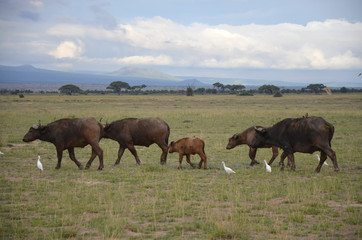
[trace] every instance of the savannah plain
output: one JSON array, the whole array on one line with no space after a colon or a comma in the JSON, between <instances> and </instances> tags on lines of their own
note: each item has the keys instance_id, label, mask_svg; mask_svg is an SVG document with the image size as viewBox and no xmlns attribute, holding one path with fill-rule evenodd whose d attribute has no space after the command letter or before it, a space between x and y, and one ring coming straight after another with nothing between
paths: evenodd
<instances>
[{"instance_id":1,"label":"savannah plain","mask_svg":"<svg viewBox=\"0 0 362 240\"><path fill-rule=\"evenodd\" d=\"M0 239L309 239L362 239L362 94L332 95L285 95L279 98L263 95L245 97L232 95L178 96L163 96L153 95L141 96L85 95L76 96L31 94L24 97L0 95L0 149L4 154L0 159ZM89 170L79 170L64 151L61 169L56 170L56 151L52 144L38 140L23 144L22 139L30 127L40 120L44 125L59 118L92 117L105 123L129 117L160 117L169 124L171 131L169 142L185 137L200 137L206 142L205 152L208 158L208 170L193 169L183 160L183 170L178 170L178 153L168 154L166 165L160 165L161 151L156 144L149 147L136 147L141 163L140 167L127 149L119 165L113 166L117 157L118 142L102 138L100 145L104 152L104 171L97 171L99 162L97 157ZM319 174L314 172L318 162L315 154L295 154L297 171L293 172L286 168L283 172L278 169L280 154L273 164L271 173L267 173L263 164L251 167L247 146L239 146L231 150L225 150L230 136L254 125L270 126L286 117L301 117L307 113L311 116L320 116L335 126L335 132L332 142L332 148L336 153L340 171L335 174L331 160L327 159L328 166L323 166ZM85 166L91 154L91 148L75 148L76 158ZM271 159L271 149L259 149L256 158L260 162ZM222 167L222 160L237 173L228 176ZM45 171L40 172L35 165L39 154ZM195 155L190 158L193 163L198 163L199 157Z\"/></svg>"}]
</instances>

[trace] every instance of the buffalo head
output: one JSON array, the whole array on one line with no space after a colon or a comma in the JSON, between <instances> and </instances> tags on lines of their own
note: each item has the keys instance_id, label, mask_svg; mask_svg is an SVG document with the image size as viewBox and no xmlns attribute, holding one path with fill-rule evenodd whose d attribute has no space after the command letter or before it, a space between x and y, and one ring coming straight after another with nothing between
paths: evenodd
<instances>
[{"instance_id":1,"label":"buffalo head","mask_svg":"<svg viewBox=\"0 0 362 240\"><path fill-rule=\"evenodd\" d=\"M238 145L240 144L238 144L240 136L237 134L236 134L231 137L229 139L228 146L227 144L226 149L230 150L231 149L232 149Z\"/></svg>"},{"instance_id":2,"label":"buffalo head","mask_svg":"<svg viewBox=\"0 0 362 240\"><path fill-rule=\"evenodd\" d=\"M175 146L175 142L173 141L169 144L168 148L169 146L168 151L169 149L169 153L172 153L177 151L174 146Z\"/></svg>"},{"instance_id":3,"label":"buffalo head","mask_svg":"<svg viewBox=\"0 0 362 240\"><path fill-rule=\"evenodd\" d=\"M46 128L45 126L41 126L41 124L40 119L38 125L34 125L31 127L30 128L27 134L23 137L23 141L26 142L30 142L40 138L40 137L44 132Z\"/></svg>"}]
</instances>

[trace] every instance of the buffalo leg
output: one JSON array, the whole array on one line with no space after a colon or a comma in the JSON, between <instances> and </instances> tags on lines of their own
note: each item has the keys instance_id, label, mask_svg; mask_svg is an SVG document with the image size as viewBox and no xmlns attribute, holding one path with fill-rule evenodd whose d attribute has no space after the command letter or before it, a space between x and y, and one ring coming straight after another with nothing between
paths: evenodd
<instances>
[{"instance_id":1,"label":"buffalo leg","mask_svg":"<svg viewBox=\"0 0 362 240\"><path fill-rule=\"evenodd\" d=\"M292 162L291 163L291 169L292 171L296 171L296 167L295 163L294 154L292 153L291 152L288 156L288 161Z\"/></svg>"},{"instance_id":2,"label":"buffalo leg","mask_svg":"<svg viewBox=\"0 0 362 240\"><path fill-rule=\"evenodd\" d=\"M162 165L166 164L168 151L168 145L165 143L162 144L161 142L161 144L157 143L157 144L162 150L162 152L160 162Z\"/></svg>"},{"instance_id":3,"label":"buffalo leg","mask_svg":"<svg viewBox=\"0 0 362 240\"><path fill-rule=\"evenodd\" d=\"M77 165L79 169L83 169L83 167L81 163L76 159L74 151L74 150L73 146L72 148L69 148L68 151L70 159Z\"/></svg>"},{"instance_id":4,"label":"buffalo leg","mask_svg":"<svg viewBox=\"0 0 362 240\"><path fill-rule=\"evenodd\" d=\"M322 155L328 155L332 161L334 166L334 171L337 172L339 171L336 155L334 151L329 147L324 148L321 152L321 159L320 164L318 165L324 164L322 163L324 162L326 158L327 157ZM318 172L320 171L320 167L319 166L318 166L316 170L316 173L318 169L319 171ZM324 161L322 161L322 160L324 157ZM319 169L318 168L319 167Z\"/></svg>"},{"instance_id":5,"label":"buffalo leg","mask_svg":"<svg viewBox=\"0 0 362 240\"><path fill-rule=\"evenodd\" d=\"M191 163L190 158L190 154L186 154L186 160L194 169L195 167L193 163Z\"/></svg>"},{"instance_id":6,"label":"buffalo leg","mask_svg":"<svg viewBox=\"0 0 362 240\"><path fill-rule=\"evenodd\" d=\"M202 163L204 163L204 169L207 169L207 157L206 156L203 152L199 154L201 159L200 158L199 169L202 167Z\"/></svg>"},{"instance_id":7,"label":"buffalo leg","mask_svg":"<svg viewBox=\"0 0 362 240\"><path fill-rule=\"evenodd\" d=\"M60 169L61 168L61 164L63 152L62 150L58 150L57 148L57 154L58 162L55 168L56 169Z\"/></svg>"},{"instance_id":8,"label":"buffalo leg","mask_svg":"<svg viewBox=\"0 0 362 240\"><path fill-rule=\"evenodd\" d=\"M257 148L253 148L249 147L249 157L251 160L250 166L257 165L255 164L260 164L259 162L255 160L256 152L257 152Z\"/></svg>"},{"instance_id":9,"label":"buffalo leg","mask_svg":"<svg viewBox=\"0 0 362 240\"><path fill-rule=\"evenodd\" d=\"M284 170L285 166L284 163L284 159L285 159L287 155L285 151L284 150L281 156L279 164L280 170Z\"/></svg>"},{"instance_id":10,"label":"buffalo leg","mask_svg":"<svg viewBox=\"0 0 362 240\"><path fill-rule=\"evenodd\" d=\"M319 163L316 169L315 168L315 172L319 173L323 164L327 158L327 154L326 156L325 152L321 151L321 155Z\"/></svg>"},{"instance_id":11,"label":"buffalo leg","mask_svg":"<svg viewBox=\"0 0 362 240\"><path fill-rule=\"evenodd\" d=\"M93 143L95 144L91 144L92 148L92 152L91 157L88 162L86 166L86 170L87 168L88 170L96 156L98 155L99 160L100 164L98 168L98 170L102 170L104 168L103 159L103 151L100 147L98 143Z\"/></svg>"},{"instance_id":12,"label":"buffalo leg","mask_svg":"<svg viewBox=\"0 0 362 240\"><path fill-rule=\"evenodd\" d=\"M179 156L179 164L178 169L182 169L182 165L180 164L182 164L183 154L180 153Z\"/></svg>"},{"instance_id":13,"label":"buffalo leg","mask_svg":"<svg viewBox=\"0 0 362 240\"><path fill-rule=\"evenodd\" d=\"M271 165L277 157L278 155L278 148L276 147L272 147L272 153L273 153L272 157L269 162L268 164Z\"/></svg>"},{"instance_id":14,"label":"buffalo leg","mask_svg":"<svg viewBox=\"0 0 362 240\"><path fill-rule=\"evenodd\" d=\"M92 147L92 151L91 156L89 160L86 165L85 169L89 169L93 161L97 155L93 148Z\"/></svg>"},{"instance_id":15,"label":"buffalo leg","mask_svg":"<svg viewBox=\"0 0 362 240\"><path fill-rule=\"evenodd\" d=\"M141 163L136 150L134 146L135 145L128 145L127 147L133 155L135 158L138 165L142 164Z\"/></svg>"},{"instance_id":16,"label":"buffalo leg","mask_svg":"<svg viewBox=\"0 0 362 240\"><path fill-rule=\"evenodd\" d=\"M116 165L120 164L121 157L123 156L125 149L125 148L120 145L118 153L118 157L114 165Z\"/></svg>"}]
</instances>

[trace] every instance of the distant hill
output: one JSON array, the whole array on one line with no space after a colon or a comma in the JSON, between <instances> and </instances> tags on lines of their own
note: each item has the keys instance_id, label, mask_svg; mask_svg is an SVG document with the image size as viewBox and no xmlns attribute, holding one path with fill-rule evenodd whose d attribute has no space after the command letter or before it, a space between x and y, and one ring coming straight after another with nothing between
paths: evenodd
<instances>
[{"instance_id":1,"label":"distant hill","mask_svg":"<svg viewBox=\"0 0 362 240\"><path fill-rule=\"evenodd\" d=\"M152 69L132 68L125 68L109 73L98 74L88 73L66 72L49 70L36 68L30 65L18 66L0 66L0 88L7 88L7 86L16 84L18 86L22 84L27 86L28 89L32 85L37 85L38 90L40 85L44 84L48 89L50 85L55 85L72 84L85 86L90 85L104 86L104 88L114 81L123 81L128 83L132 86L145 84L146 86L179 87L185 87L191 85L195 87L206 86L212 86L193 79L193 84L190 84L190 80L183 80Z\"/></svg>"},{"instance_id":2,"label":"distant hill","mask_svg":"<svg viewBox=\"0 0 362 240\"><path fill-rule=\"evenodd\" d=\"M145 68L125 67L113 72L112 72L106 75L112 76L125 77L131 77L149 79L167 80L172 81L180 81L181 79L175 77L158 71L153 69Z\"/></svg>"}]
</instances>

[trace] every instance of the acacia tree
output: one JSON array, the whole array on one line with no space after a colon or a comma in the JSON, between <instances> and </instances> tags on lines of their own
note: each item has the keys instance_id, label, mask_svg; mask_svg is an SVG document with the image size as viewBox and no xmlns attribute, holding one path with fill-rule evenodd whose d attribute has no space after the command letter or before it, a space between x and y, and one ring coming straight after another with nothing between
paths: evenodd
<instances>
[{"instance_id":1,"label":"acacia tree","mask_svg":"<svg viewBox=\"0 0 362 240\"><path fill-rule=\"evenodd\" d=\"M224 91L225 87L222 83L218 82L217 82L213 84L214 88L217 88L218 92L221 88L222 91Z\"/></svg>"},{"instance_id":2,"label":"acacia tree","mask_svg":"<svg viewBox=\"0 0 362 240\"><path fill-rule=\"evenodd\" d=\"M74 93L79 93L83 91L77 86L72 84L67 84L62 86L58 89L60 92L61 93L70 95Z\"/></svg>"},{"instance_id":3,"label":"acacia tree","mask_svg":"<svg viewBox=\"0 0 362 240\"><path fill-rule=\"evenodd\" d=\"M132 86L130 89L135 91L138 92L142 90L142 89L147 87L147 86L143 84L143 85Z\"/></svg>"},{"instance_id":4,"label":"acacia tree","mask_svg":"<svg viewBox=\"0 0 362 240\"><path fill-rule=\"evenodd\" d=\"M309 89L313 92L317 94L318 93L322 91L322 89L326 87L324 84L310 84L305 88L308 89Z\"/></svg>"},{"instance_id":5,"label":"acacia tree","mask_svg":"<svg viewBox=\"0 0 362 240\"><path fill-rule=\"evenodd\" d=\"M280 88L274 85L262 85L259 89L258 88L259 92L265 92L263 93L273 94L279 91L280 89Z\"/></svg>"},{"instance_id":6,"label":"acacia tree","mask_svg":"<svg viewBox=\"0 0 362 240\"><path fill-rule=\"evenodd\" d=\"M111 83L107 88L107 89L111 89L119 95L120 95L120 94L122 90L122 89L126 89L126 90L131 88L129 84L125 82L119 81L115 81Z\"/></svg>"}]
</instances>

